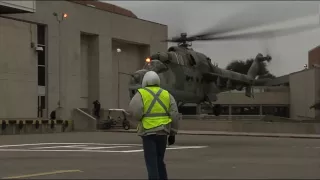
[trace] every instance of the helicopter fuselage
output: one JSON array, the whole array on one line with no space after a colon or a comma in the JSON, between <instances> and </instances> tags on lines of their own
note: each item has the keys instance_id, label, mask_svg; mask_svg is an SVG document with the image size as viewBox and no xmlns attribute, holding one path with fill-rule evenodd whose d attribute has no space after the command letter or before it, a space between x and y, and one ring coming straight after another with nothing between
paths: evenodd
<instances>
[{"instance_id":1,"label":"helicopter fuselage","mask_svg":"<svg viewBox=\"0 0 320 180\"><path fill-rule=\"evenodd\" d=\"M170 65L170 68L162 72L158 72L154 70L154 66L153 63L159 63L158 60L152 60L151 62L146 64L144 69L142 69L134 73L129 85L130 95L131 99L137 91L137 89L141 87L143 77L145 73L151 70L157 72L160 78L161 83L160 87L167 90L174 97L177 102L186 103L201 103L205 98L205 94L203 93L203 89L200 80L202 78L200 73L199 73L194 69L182 66L183 65Z\"/></svg>"},{"instance_id":2,"label":"helicopter fuselage","mask_svg":"<svg viewBox=\"0 0 320 180\"><path fill-rule=\"evenodd\" d=\"M247 75L228 70L222 69L212 64L211 59L203 54L187 48L185 47L173 46L168 49L168 52L163 52L151 55L143 68L143 69L137 71L133 74L129 84L129 88L130 98L132 98L137 91L138 88L141 88L142 80L145 73L149 71L154 71L159 75L161 82L160 87L169 91L173 95L179 106L188 103L193 103L197 104L206 103L213 107L211 103L217 100L217 94L222 92L236 89L237 90L241 90L245 87L247 96L251 96L251 85L253 85L255 77L258 71L260 62L264 61L264 59L260 57L256 58L249 70Z\"/></svg>"},{"instance_id":3,"label":"helicopter fuselage","mask_svg":"<svg viewBox=\"0 0 320 180\"><path fill-rule=\"evenodd\" d=\"M171 47L168 52L155 54L150 57L150 62L146 62L144 68L135 72L132 76L129 86L130 94L131 99L138 88L140 88L142 83L142 79L144 75L147 71L153 71L157 72L160 78L161 82L161 87L169 91L174 97L176 101L183 104L188 103L194 103L198 104L206 101L206 97L211 94L214 96L224 90L223 88L218 88L215 83L213 83L206 81L203 75L203 71L209 71L210 68L206 61L209 60L206 56L202 54L186 48L176 47ZM198 54L193 55L189 52L192 51ZM202 65L202 71L198 67ZM211 98L212 102L217 99Z\"/></svg>"}]
</instances>

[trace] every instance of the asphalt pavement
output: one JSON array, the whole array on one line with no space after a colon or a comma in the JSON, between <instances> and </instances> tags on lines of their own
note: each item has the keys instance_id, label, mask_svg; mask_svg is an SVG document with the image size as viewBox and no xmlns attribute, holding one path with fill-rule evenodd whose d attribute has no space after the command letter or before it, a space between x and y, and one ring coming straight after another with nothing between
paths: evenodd
<instances>
[{"instance_id":1,"label":"asphalt pavement","mask_svg":"<svg viewBox=\"0 0 320 180\"><path fill-rule=\"evenodd\" d=\"M141 145L141 140L137 135L132 133L110 132L75 132L69 133L22 135L14 135L0 136L0 178L39 179L146 179L147 175ZM260 178L277 179L282 178L293 179L320 178L320 144L318 139L275 138L265 137L210 136L200 135L181 135L176 136L176 145L167 148L166 161L169 179L243 179Z\"/></svg>"},{"instance_id":2,"label":"asphalt pavement","mask_svg":"<svg viewBox=\"0 0 320 180\"><path fill-rule=\"evenodd\" d=\"M179 133L177 134L188 135L202 135L221 136L234 136L241 137L239 136L253 137L272 137L291 138L299 138L316 139L320 139L320 135L318 134L303 134L299 133L294 134L290 133L271 133L251 132L242 132L222 131L204 131L186 130L179 130ZM100 132L117 132L132 133L136 133L136 130L132 129L127 130L119 129L112 129L108 130L103 130Z\"/></svg>"}]
</instances>

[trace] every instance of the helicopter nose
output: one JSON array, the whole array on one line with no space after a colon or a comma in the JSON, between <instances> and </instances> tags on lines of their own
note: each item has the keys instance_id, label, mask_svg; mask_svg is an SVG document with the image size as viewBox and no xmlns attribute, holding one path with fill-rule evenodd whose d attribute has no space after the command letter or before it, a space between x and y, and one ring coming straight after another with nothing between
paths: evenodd
<instances>
[{"instance_id":1,"label":"helicopter nose","mask_svg":"<svg viewBox=\"0 0 320 180\"><path fill-rule=\"evenodd\" d=\"M142 81L143 75L144 77L144 72L142 71L137 71L130 76L132 76L129 84L129 89L130 99L134 98L133 97L136 93L139 88L141 88Z\"/></svg>"},{"instance_id":2,"label":"helicopter nose","mask_svg":"<svg viewBox=\"0 0 320 180\"><path fill-rule=\"evenodd\" d=\"M138 89L130 89L129 92L130 99L132 99L135 94L136 94L137 90Z\"/></svg>"}]
</instances>

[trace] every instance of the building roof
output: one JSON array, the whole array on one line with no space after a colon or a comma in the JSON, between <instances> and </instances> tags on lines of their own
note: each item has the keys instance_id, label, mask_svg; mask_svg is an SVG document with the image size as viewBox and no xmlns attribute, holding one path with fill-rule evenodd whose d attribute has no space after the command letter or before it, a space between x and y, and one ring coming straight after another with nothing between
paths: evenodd
<instances>
[{"instance_id":1,"label":"building roof","mask_svg":"<svg viewBox=\"0 0 320 180\"><path fill-rule=\"evenodd\" d=\"M278 85L285 84L289 83L289 75L285 75L281 76L271 80L264 85L268 86L274 86Z\"/></svg>"},{"instance_id":2,"label":"building roof","mask_svg":"<svg viewBox=\"0 0 320 180\"><path fill-rule=\"evenodd\" d=\"M98 9L121 15L126 16L133 18L138 18L134 13L129 10L122 8L118 6L103 2L102 2L95 0L90 0L84 1L78 0L80 1L74 0L68 0L68 1L84 5L89 6L93 6Z\"/></svg>"},{"instance_id":3,"label":"building roof","mask_svg":"<svg viewBox=\"0 0 320 180\"><path fill-rule=\"evenodd\" d=\"M320 47L320 45L315 47L310 50L309 49L309 54L311 52L318 51L318 50Z\"/></svg>"}]
</instances>

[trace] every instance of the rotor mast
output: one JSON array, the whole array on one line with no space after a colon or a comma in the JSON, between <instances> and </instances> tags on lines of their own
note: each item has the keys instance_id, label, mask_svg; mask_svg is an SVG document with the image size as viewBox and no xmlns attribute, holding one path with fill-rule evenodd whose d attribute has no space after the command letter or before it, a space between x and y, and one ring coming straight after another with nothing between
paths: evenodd
<instances>
[{"instance_id":1,"label":"rotor mast","mask_svg":"<svg viewBox=\"0 0 320 180\"><path fill-rule=\"evenodd\" d=\"M178 46L187 48L191 46L192 45L190 41L190 43L188 43L187 33L182 33L180 34L181 38L180 36L180 42L178 42Z\"/></svg>"}]
</instances>

